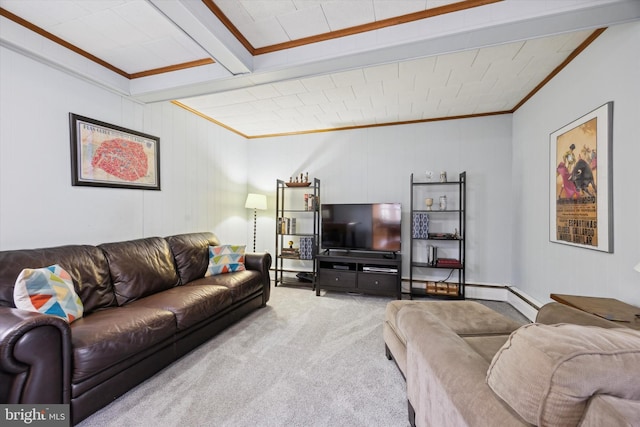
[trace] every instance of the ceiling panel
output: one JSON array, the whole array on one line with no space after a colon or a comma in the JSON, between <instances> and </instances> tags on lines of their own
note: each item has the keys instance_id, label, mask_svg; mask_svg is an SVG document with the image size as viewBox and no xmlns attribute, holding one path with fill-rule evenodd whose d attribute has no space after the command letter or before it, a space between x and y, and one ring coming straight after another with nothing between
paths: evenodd
<instances>
[{"instance_id":1,"label":"ceiling panel","mask_svg":"<svg viewBox=\"0 0 640 427\"><path fill-rule=\"evenodd\" d=\"M386 64L285 82L274 85L257 86L250 89L179 99L180 103L196 109L206 99L218 106L233 105L238 116L225 112L223 116L212 111L201 110L216 120L235 124L234 129L246 135L253 129L242 109L236 108L247 93L262 93L261 100L272 99L275 105L271 106L278 118L273 122L265 124L264 129L279 129L278 133L292 133L308 131L313 123L315 130L429 119L441 117L491 113L511 110L540 82L548 76L592 32L590 30L549 37L542 40L531 40L396 63ZM308 108L317 106L324 112L319 115L317 109ZM287 91L277 89L287 87L296 89ZM373 114L383 109L387 114ZM248 108L253 100L246 100Z\"/></svg>"},{"instance_id":2,"label":"ceiling panel","mask_svg":"<svg viewBox=\"0 0 640 427\"><path fill-rule=\"evenodd\" d=\"M136 93L170 93L175 103L248 137L282 134L506 112L513 110L595 33L598 24L640 19L640 3L636 0L565 0L543 1L517 0L75 0L0 0L1 15L0 44L75 73L86 73L87 79L121 92L121 83L113 84L100 73L91 74L90 67L79 67L80 60L93 61L129 79L132 97L141 97ZM38 42L24 31L34 31L80 56L50 54L50 44ZM310 37L301 45L273 46ZM261 54L251 53L254 48L274 49ZM160 101L162 95L150 96Z\"/></svg>"},{"instance_id":3,"label":"ceiling panel","mask_svg":"<svg viewBox=\"0 0 640 427\"><path fill-rule=\"evenodd\" d=\"M132 74L152 69L171 66L208 57L207 53L146 0L1 0L0 5L4 8L51 34L105 61L128 74Z\"/></svg>"},{"instance_id":4,"label":"ceiling panel","mask_svg":"<svg viewBox=\"0 0 640 427\"><path fill-rule=\"evenodd\" d=\"M340 1L327 2L322 5L322 11L329 26L331 31L336 31L365 24L376 21L373 3L371 0L350 0L339 2Z\"/></svg>"}]
</instances>

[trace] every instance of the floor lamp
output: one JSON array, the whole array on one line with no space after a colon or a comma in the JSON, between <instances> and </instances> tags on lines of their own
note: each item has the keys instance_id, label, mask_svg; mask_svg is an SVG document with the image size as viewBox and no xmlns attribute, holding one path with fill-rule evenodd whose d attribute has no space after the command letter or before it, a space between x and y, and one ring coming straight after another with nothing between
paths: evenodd
<instances>
[{"instance_id":1,"label":"floor lamp","mask_svg":"<svg viewBox=\"0 0 640 427\"><path fill-rule=\"evenodd\" d=\"M254 210L254 215L253 238L253 252L257 251L256 250L256 231L257 211L258 209L263 210L267 210L267 202L266 195L259 194L249 193L246 200L245 208L252 209Z\"/></svg>"}]
</instances>

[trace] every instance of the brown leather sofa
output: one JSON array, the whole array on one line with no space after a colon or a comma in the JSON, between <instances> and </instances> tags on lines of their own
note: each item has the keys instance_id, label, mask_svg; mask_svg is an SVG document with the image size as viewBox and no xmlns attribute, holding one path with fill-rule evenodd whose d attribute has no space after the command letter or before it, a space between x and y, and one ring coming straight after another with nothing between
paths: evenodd
<instances>
[{"instance_id":1,"label":"brown leather sofa","mask_svg":"<svg viewBox=\"0 0 640 427\"><path fill-rule=\"evenodd\" d=\"M73 245L41 249L0 251L0 402L32 404L70 403L73 423L79 422L196 347L253 310L266 305L270 295L270 276L271 258L270 254L246 254L244 271L204 277L208 264L208 246L220 244L215 234L204 232L102 244L97 246ZM84 316L70 324L57 317L16 309L13 300L13 286L23 268L42 268L57 263L71 275L75 289L84 305Z\"/></svg>"}]
</instances>

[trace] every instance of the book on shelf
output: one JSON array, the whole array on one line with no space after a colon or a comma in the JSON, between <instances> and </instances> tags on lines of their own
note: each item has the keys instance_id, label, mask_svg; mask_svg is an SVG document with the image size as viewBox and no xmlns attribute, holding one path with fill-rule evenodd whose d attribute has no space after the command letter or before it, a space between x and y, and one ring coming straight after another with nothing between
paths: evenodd
<instances>
[{"instance_id":1,"label":"book on shelf","mask_svg":"<svg viewBox=\"0 0 640 427\"><path fill-rule=\"evenodd\" d=\"M313 194L312 194L306 193L308 194L304 194L304 207L305 211L314 211L318 209L319 203L319 198Z\"/></svg>"},{"instance_id":2,"label":"book on shelf","mask_svg":"<svg viewBox=\"0 0 640 427\"><path fill-rule=\"evenodd\" d=\"M314 237L300 237L300 259L310 260L314 258L315 252L314 241Z\"/></svg>"},{"instance_id":3,"label":"book on shelf","mask_svg":"<svg viewBox=\"0 0 640 427\"><path fill-rule=\"evenodd\" d=\"M295 248L282 248L281 251L281 256L287 258L299 258L300 254L299 249Z\"/></svg>"},{"instance_id":4,"label":"book on shelf","mask_svg":"<svg viewBox=\"0 0 640 427\"><path fill-rule=\"evenodd\" d=\"M296 234L297 229L296 224L296 218L280 217L277 224L278 230L278 234Z\"/></svg>"},{"instance_id":5,"label":"book on shelf","mask_svg":"<svg viewBox=\"0 0 640 427\"><path fill-rule=\"evenodd\" d=\"M423 212L413 212L412 229L412 238L423 239L429 236L428 230L429 218L428 214Z\"/></svg>"},{"instance_id":6,"label":"book on shelf","mask_svg":"<svg viewBox=\"0 0 640 427\"><path fill-rule=\"evenodd\" d=\"M460 237L455 233L428 233L428 237L429 239L438 240L438 239L443 240L456 240Z\"/></svg>"},{"instance_id":7,"label":"book on shelf","mask_svg":"<svg viewBox=\"0 0 640 427\"><path fill-rule=\"evenodd\" d=\"M441 267L447 267L458 268L462 267L460 260L452 258L438 258L436 262L436 266Z\"/></svg>"}]
</instances>

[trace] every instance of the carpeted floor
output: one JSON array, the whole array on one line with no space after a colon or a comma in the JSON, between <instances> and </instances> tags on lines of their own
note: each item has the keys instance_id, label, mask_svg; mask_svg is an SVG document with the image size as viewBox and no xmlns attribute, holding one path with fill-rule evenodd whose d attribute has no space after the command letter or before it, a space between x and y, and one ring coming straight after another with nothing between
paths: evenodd
<instances>
[{"instance_id":1,"label":"carpeted floor","mask_svg":"<svg viewBox=\"0 0 640 427\"><path fill-rule=\"evenodd\" d=\"M384 310L389 298L329 292L318 297L308 288L273 287L271 299L267 307L256 311L79 424L80 427L109 426L288 426L408 426L405 382L395 364L385 358L382 331ZM519 314L506 303L487 302L489 306L513 317Z\"/></svg>"}]
</instances>

